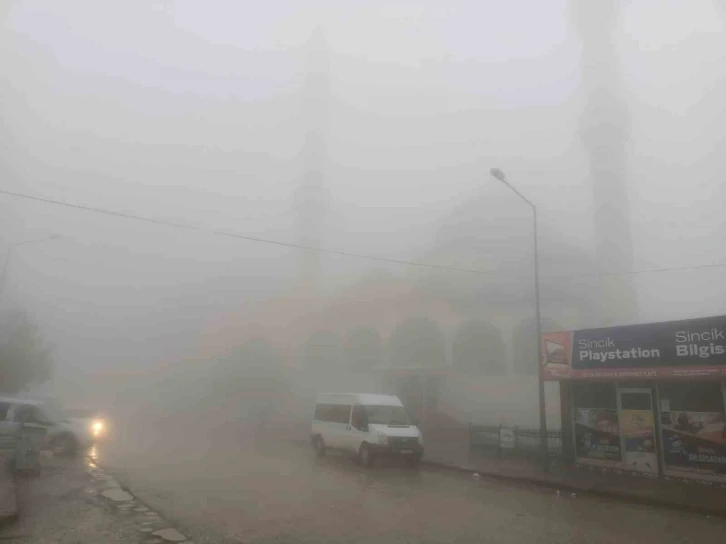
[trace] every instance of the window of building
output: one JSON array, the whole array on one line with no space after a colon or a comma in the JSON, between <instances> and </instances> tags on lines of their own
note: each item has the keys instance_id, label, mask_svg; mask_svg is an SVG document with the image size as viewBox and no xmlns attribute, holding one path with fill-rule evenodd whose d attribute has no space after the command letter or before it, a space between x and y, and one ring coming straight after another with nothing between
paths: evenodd
<instances>
[{"instance_id":1,"label":"window of building","mask_svg":"<svg viewBox=\"0 0 726 544\"><path fill-rule=\"evenodd\" d=\"M574 415L575 454L579 462L600 465L609 465L616 466L622 461L621 454L619 424L615 386L611 383L573 383L572 387Z\"/></svg>"},{"instance_id":2,"label":"window of building","mask_svg":"<svg viewBox=\"0 0 726 544\"><path fill-rule=\"evenodd\" d=\"M615 388L614 384L604 383L573 383L572 389L575 408L590 408L609 409L616 410L617 406Z\"/></svg>"},{"instance_id":3,"label":"window of building","mask_svg":"<svg viewBox=\"0 0 726 544\"><path fill-rule=\"evenodd\" d=\"M726 418L724 414L724 396L720 382L687 382L683 383L663 383L658 385L660 418L663 448L663 461L666 474L681 477L705 478L726 481Z\"/></svg>"},{"instance_id":4,"label":"window of building","mask_svg":"<svg viewBox=\"0 0 726 544\"><path fill-rule=\"evenodd\" d=\"M620 399L622 410L652 410L651 395L647 390L646 392L620 392Z\"/></svg>"},{"instance_id":5,"label":"window of building","mask_svg":"<svg viewBox=\"0 0 726 544\"><path fill-rule=\"evenodd\" d=\"M684 412L724 412L724 401L720 382L693 382L691 383L667 383L659 384L659 396L661 404L661 411Z\"/></svg>"}]
</instances>

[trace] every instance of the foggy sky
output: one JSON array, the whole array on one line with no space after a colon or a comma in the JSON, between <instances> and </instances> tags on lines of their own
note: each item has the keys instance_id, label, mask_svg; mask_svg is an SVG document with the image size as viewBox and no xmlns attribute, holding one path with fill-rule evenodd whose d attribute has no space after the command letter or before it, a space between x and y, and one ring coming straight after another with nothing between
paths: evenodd
<instances>
[{"instance_id":1,"label":"foggy sky","mask_svg":"<svg viewBox=\"0 0 726 544\"><path fill-rule=\"evenodd\" d=\"M458 208L475 198L491 221L492 232L483 233L475 254L461 246L434 264L500 267L526 274L531 257L528 209L486 173L493 165L502 168L517 187L539 206L543 252L563 241L588 253L594 251L591 177L577 128L587 99L580 90L580 43L565 1L459 2L444 8L437 2L349 2L301 7L298 2L122 2L8 2L3 9L0 48L2 108L2 189L280 241L297 242L293 194L301 180L305 138L304 91L305 45L314 27L323 25L330 47L330 86L324 178L331 199L319 246L398 259L441 259L429 251L444 227L456 230ZM286 288L295 276L297 251L147 224L0 196L0 227L5 243L61 235L63 239L16 249L0 311L27 308L56 347L59 364L89 369L182 356L198 330L221 313L251 306ZM622 2L614 41L632 122L627 147L627 181L635 269L726 263L723 211L726 50L725 20L710 0ZM637 276L641 321L724 313L723 269ZM378 264L324 256L325 287L333 292ZM542 269L543 275L591 273L590 262L578 267Z\"/></svg>"}]
</instances>

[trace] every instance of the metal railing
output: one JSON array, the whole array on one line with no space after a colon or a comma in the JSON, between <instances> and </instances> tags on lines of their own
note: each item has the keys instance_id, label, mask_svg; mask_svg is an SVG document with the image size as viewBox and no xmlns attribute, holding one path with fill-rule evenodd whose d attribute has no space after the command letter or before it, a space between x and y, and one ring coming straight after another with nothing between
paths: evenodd
<instances>
[{"instance_id":1,"label":"metal railing","mask_svg":"<svg viewBox=\"0 0 726 544\"><path fill-rule=\"evenodd\" d=\"M516 426L512 427L501 425L477 425L469 423L469 450L483 453L494 454L500 457L507 455L517 455L537 458L540 454L540 430L524 428ZM548 454L551 458L560 458L562 454L562 432L558 430L547 430Z\"/></svg>"}]
</instances>

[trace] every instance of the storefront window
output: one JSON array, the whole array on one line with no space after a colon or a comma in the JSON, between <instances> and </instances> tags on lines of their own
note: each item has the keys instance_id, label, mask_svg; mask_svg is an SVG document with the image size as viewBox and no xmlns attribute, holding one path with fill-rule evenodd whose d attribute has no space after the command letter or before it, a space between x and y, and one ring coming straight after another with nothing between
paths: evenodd
<instances>
[{"instance_id":1,"label":"storefront window","mask_svg":"<svg viewBox=\"0 0 726 544\"><path fill-rule=\"evenodd\" d=\"M588 408L617 409L615 390L615 385L608 383L601 383L573 382L573 396L576 407Z\"/></svg>"},{"instance_id":2,"label":"storefront window","mask_svg":"<svg viewBox=\"0 0 726 544\"><path fill-rule=\"evenodd\" d=\"M621 392L620 394L621 410L652 410L651 397L649 393L645 394L639 393Z\"/></svg>"},{"instance_id":3,"label":"storefront window","mask_svg":"<svg viewBox=\"0 0 726 544\"><path fill-rule=\"evenodd\" d=\"M574 427L576 455L579 461L592 464L613 465L620 463L621 455L617 404L614 384L588 383L574 383L572 387L575 419Z\"/></svg>"},{"instance_id":4,"label":"storefront window","mask_svg":"<svg viewBox=\"0 0 726 544\"><path fill-rule=\"evenodd\" d=\"M710 382L673 384L659 384L660 416L664 451L663 455L666 474L711 479L726 480L726 419L724 415L724 396L720 382Z\"/></svg>"},{"instance_id":5,"label":"storefront window","mask_svg":"<svg viewBox=\"0 0 726 544\"><path fill-rule=\"evenodd\" d=\"M667 383L659 385L659 395L662 405L664 400L669 407L668 411L718 412L723 412L724 410L721 386L719 382L693 382L689 383Z\"/></svg>"}]
</instances>

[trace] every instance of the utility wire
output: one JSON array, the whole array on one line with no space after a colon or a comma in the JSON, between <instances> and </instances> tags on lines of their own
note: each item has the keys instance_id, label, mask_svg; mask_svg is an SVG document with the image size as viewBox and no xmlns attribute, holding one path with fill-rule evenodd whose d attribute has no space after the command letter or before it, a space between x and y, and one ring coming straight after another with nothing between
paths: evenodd
<instances>
[{"instance_id":1,"label":"utility wire","mask_svg":"<svg viewBox=\"0 0 726 544\"><path fill-rule=\"evenodd\" d=\"M95 207L59 201L51 199L4 190L0 190L0 194L57 205L79 210L146 222L159 225L200 232L253 242L322 253L380 262L426 268L469 273L481 275L494 275L511 277L511 275L489 270L482 270L462 268L386 258L298 244L250 236L219 230L200 227L187 224L163 220L122 212Z\"/></svg>"},{"instance_id":2,"label":"utility wire","mask_svg":"<svg viewBox=\"0 0 726 544\"><path fill-rule=\"evenodd\" d=\"M95 207L59 201L52 199L4 190L0 190L0 194L57 205L79 210L146 222L159 225L200 232L259 243L348 257L366 260L425 268L468 273L480 275L490 275L510 278L529 277L524 275L510 274L495 271L463 268L400 260L303 245L287 242L272 240L213 229L208 229L187 224L163 220L122 212ZM551 280L561 279L565 280L635 275L650 273L655 273L703 269L726 268L726 263L716 263L712 264L667 268L657 268L627 271L617 271L586 274L564 275L540 275L540 279Z\"/></svg>"},{"instance_id":3,"label":"utility wire","mask_svg":"<svg viewBox=\"0 0 726 544\"><path fill-rule=\"evenodd\" d=\"M649 273L680 271L703 269L726 268L726 263L713 263L715 264L695 265L681 267L645 269L629 271L609 272L585 274L569 275L541 275L540 278L547 279L561 279L594 278L617 276L635 275Z\"/></svg>"}]
</instances>

